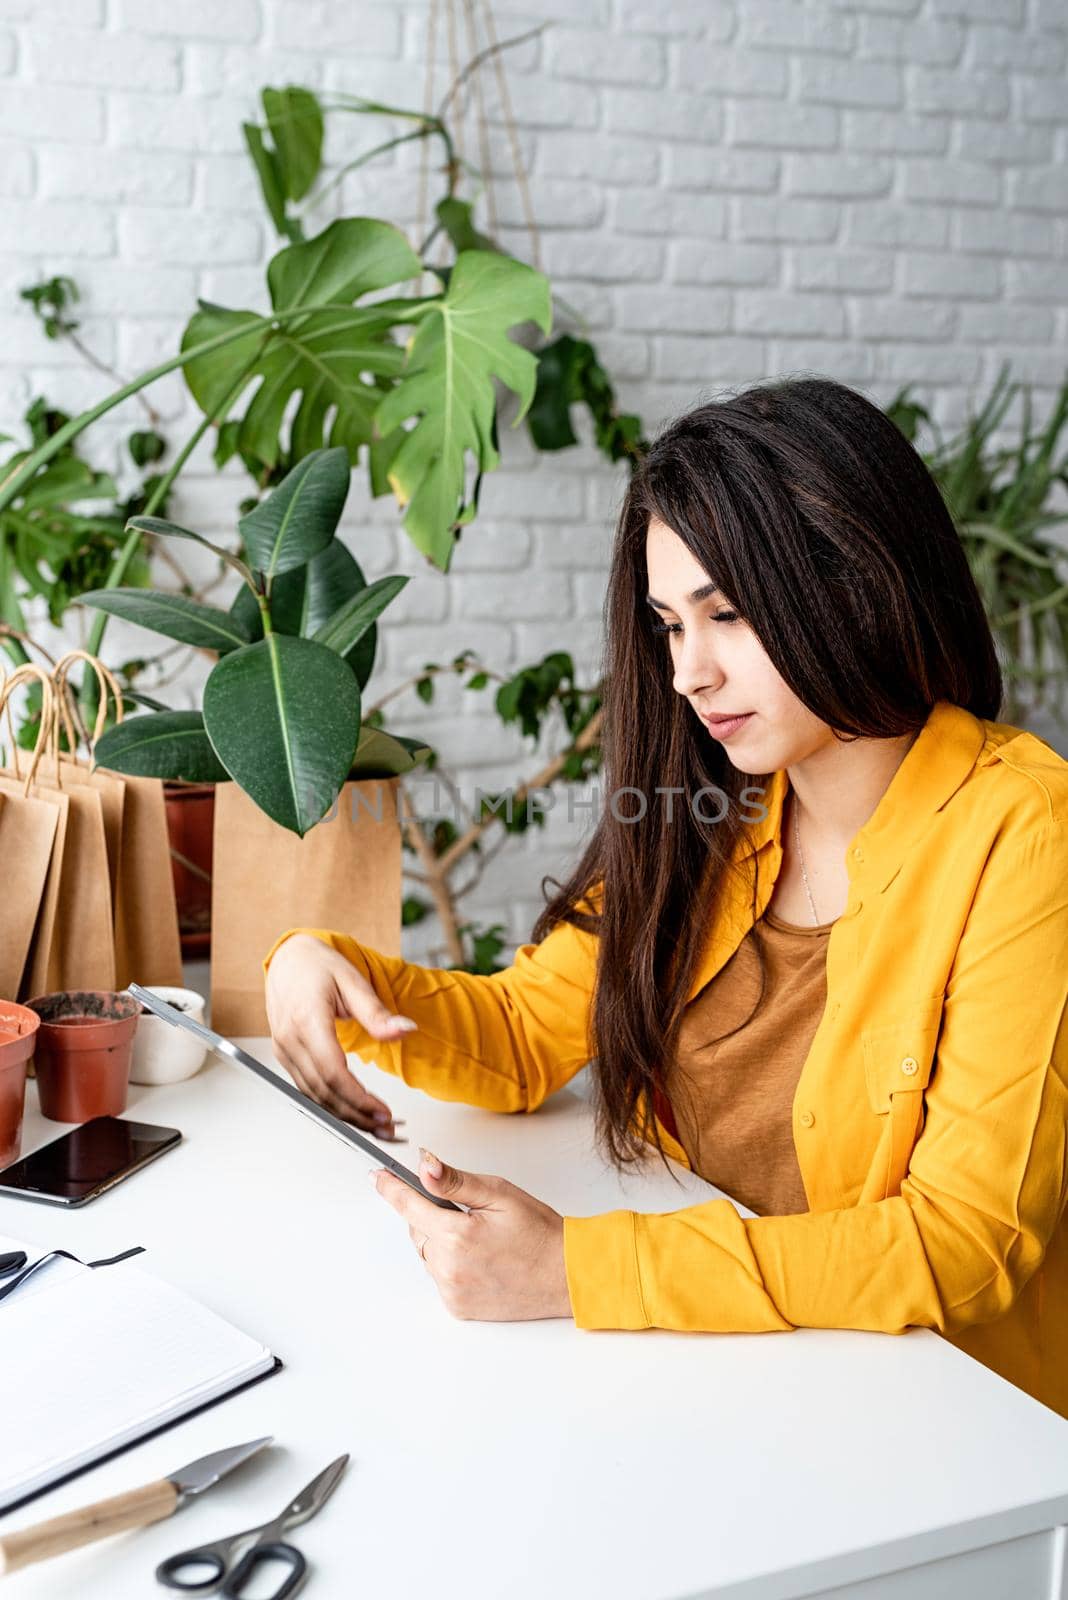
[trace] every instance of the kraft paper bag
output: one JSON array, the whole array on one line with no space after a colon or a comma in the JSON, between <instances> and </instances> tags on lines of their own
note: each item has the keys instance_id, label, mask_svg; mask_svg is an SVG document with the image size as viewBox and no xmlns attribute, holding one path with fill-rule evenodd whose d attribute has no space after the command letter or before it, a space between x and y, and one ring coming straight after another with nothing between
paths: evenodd
<instances>
[{"instance_id":1,"label":"kraft paper bag","mask_svg":"<svg viewBox=\"0 0 1068 1600\"><path fill-rule=\"evenodd\" d=\"M184 985L179 927L162 780L124 775L125 791L121 851L115 907L116 981L120 988L134 981L144 985Z\"/></svg>"},{"instance_id":2,"label":"kraft paper bag","mask_svg":"<svg viewBox=\"0 0 1068 1600\"><path fill-rule=\"evenodd\" d=\"M46 801L17 792L10 794L0 790L0 877L3 909L0 918L0 999L18 1001L36 922L45 892L56 834L59 809Z\"/></svg>"},{"instance_id":3,"label":"kraft paper bag","mask_svg":"<svg viewBox=\"0 0 1068 1600\"><path fill-rule=\"evenodd\" d=\"M402 886L398 778L373 778L346 782L333 809L301 839L268 818L234 781L216 785L213 850L211 984L211 1027L229 1037L268 1035L262 962L278 935L298 925L342 931L384 954L400 955Z\"/></svg>"},{"instance_id":4,"label":"kraft paper bag","mask_svg":"<svg viewBox=\"0 0 1068 1600\"><path fill-rule=\"evenodd\" d=\"M77 648L59 659L52 674L57 713L53 728L53 774L58 763L59 781L85 784L99 793L103 810L112 901L115 972L114 987L123 988L130 983L180 985L184 980L163 785L159 779L117 773L58 751L58 721L62 717L70 748L76 748L78 737L74 727L74 706L68 685L69 672L76 661L84 661L97 676L99 687L97 722L91 737L84 735L92 752L104 728L109 691L115 701L117 722L123 720L121 689L110 670L97 658Z\"/></svg>"}]
</instances>

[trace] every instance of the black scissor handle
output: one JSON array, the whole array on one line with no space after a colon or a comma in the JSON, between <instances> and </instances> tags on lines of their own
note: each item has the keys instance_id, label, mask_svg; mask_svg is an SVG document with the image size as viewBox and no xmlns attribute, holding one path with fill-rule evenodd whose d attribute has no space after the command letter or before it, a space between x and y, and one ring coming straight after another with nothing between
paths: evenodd
<instances>
[{"instance_id":1,"label":"black scissor handle","mask_svg":"<svg viewBox=\"0 0 1068 1600\"><path fill-rule=\"evenodd\" d=\"M289 1543L279 1540L257 1543L249 1549L229 1574L220 1591L228 1600L239 1600L247 1583L261 1563L277 1560L290 1568L288 1574L271 1596L269 1600L283 1600L296 1593L307 1575L307 1564L301 1551Z\"/></svg>"},{"instance_id":2,"label":"black scissor handle","mask_svg":"<svg viewBox=\"0 0 1068 1600\"><path fill-rule=\"evenodd\" d=\"M155 1576L161 1584L189 1594L209 1594L218 1588L226 1571L227 1563L225 1554L219 1547L206 1546L180 1552L165 1559L155 1568ZM182 1570L194 1567L211 1567L211 1572L199 1578L181 1577Z\"/></svg>"}]
</instances>

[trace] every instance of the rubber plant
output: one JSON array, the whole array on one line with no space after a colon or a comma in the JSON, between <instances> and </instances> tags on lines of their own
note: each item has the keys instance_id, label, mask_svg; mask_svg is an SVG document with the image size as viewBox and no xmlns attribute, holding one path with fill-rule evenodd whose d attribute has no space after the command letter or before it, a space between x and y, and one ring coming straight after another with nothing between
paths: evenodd
<instances>
[{"instance_id":1,"label":"rubber plant","mask_svg":"<svg viewBox=\"0 0 1068 1600\"><path fill-rule=\"evenodd\" d=\"M426 756L429 747L377 727L361 727L361 695L374 661L376 620L409 580L398 574L367 583L357 561L336 534L350 484L349 456L342 446L312 449L238 525L247 562L178 524L143 516L130 519L131 532L194 540L212 550L241 576L241 586L227 611L180 594L120 586L85 592L80 602L218 655L204 688L202 711L166 709L148 701L151 710L111 726L96 743L93 763L121 772L194 782L235 781L267 816L302 837L330 809L346 780L398 775Z\"/></svg>"}]
</instances>

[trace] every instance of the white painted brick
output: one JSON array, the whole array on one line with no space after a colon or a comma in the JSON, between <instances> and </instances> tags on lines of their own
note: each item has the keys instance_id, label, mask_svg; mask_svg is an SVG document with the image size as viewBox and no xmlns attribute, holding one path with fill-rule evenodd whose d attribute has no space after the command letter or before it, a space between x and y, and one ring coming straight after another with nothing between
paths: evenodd
<instances>
[{"instance_id":1,"label":"white painted brick","mask_svg":"<svg viewBox=\"0 0 1068 1600\"><path fill-rule=\"evenodd\" d=\"M448 663L465 649L475 650L484 664L500 671L512 660L512 631L505 623L466 620L461 635L455 622L423 624L415 627L394 621L391 614L389 625L379 631L379 648L384 672L399 682L422 671L428 662ZM453 557L454 568L458 573L466 554L462 544Z\"/></svg>"},{"instance_id":2,"label":"white painted brick","mask_svg":"<svg viewBox=\"0 0 1068 1600\"><path fill-rule=\"evenodd\" d=\"M69 262L82 254L89 257L111 255L115 244L115 228L113 218L100 208L87 205L45 205L12 201L0 205L0 252L7 254L26 254L62 252Z\"/></svg>"},{"instance_id":3,"label":"white painted brick","mask_svg":"<svg viewBox=\"0 0 1068 1600\"><path fill-rule=\"evenodd\" d=\"M601 186L589 183L545 179L539 182L534 210L538 227L593 228L601 223L606 209L606 195ZM526 215L518 185L504 185L494 196L499 223L514 226L525 225ZM391 183L390 190L391 196L396 185Z\"/></svg>"},{"instance_id":4,"label":"white painted brick","mask_svg":"<svg viewBox=\"0 0 1068 1600\"><path fill-rule=\"evenodd\" d=\"M903 195L906 200L950 202L959 205L994 205L1001 199L1001 176L996 170L977 164L970 165L960 161L946 162L917 158L902 161Z\"/></svg>"},{"instance_id":5,"label":"white painted brick","mask_svg":"<svg viewBox=\"0 0 1068 1600\"><path fill-rule=\"evenodd\" d=\"M193 163L189 156L157 152L151 154L100 147L86 150L62 145L44 146L39 155L39 182L41 196L51 199L89 199L128 202L147 200L159 206L188 206L193 194Z\"/></svg>"},{"instance_id":6,"label":"white painted brick","mask_svg":"<svg viewBox=\"0 0 1068 1600\"><path fill-rule=\"evenodd\" d=\"M335 49L351 49L363 55L395 55L399 53L401 41L401 17L381 5L338 5L329 0L284 0L267 8L265 14L273 46L281 48L320 53Z\"/></svg>"},{"instance_id":7,"label":"white painted brick","mask_svg":"<svg viewBox=\"0 0 1068 1600\"><path fill-rule=\"evenodd\" d=\"M522 620L568 616L571 612L569 582L565 573L538 573L536 582L502 583L498 578L476 575L466 577L458 592L457 619Z\"/></svg>"},{"instance_id":8,"label":"white painted brick","mask_svg":"<svg viewBox=\"0 0 1068 1600\"><path fill-rule=\"evenodd\" d=\"M506 38L511 41L502 57L508 74L539 72L544 64L543 40L546 28L555 25L543 15L517 14L510 17ZM425 66L428 59L428 14L421 9L402 16L400 53L405 60ZM442 58L440 26L434 32L433 51L435 60L440 63ZM485 65L482 71L483 93L494 77L492 65ZM465 25L462 56L466 62L471 52L469 28ZM471 13L465 12L465 24Z\"/></svg>"},{"instance_id":9,"label":"white painted brick","mask_svg":"<svg viewBox=\"0 0 1068 1600\"><path fill-rule=\"evenodd\" d=\"M208 154L200 157L196 163L199 175L197 198L199 206L209 210L220 209L251 212L266 217L266 212L258 179L248 154ZM175 157L180 160L192 160L188 157Z\"/></svg>"},{"instance_id":10,"label":"white painted brick","mask_svg":"<svg viewBox=\"0 0 1068 1600\"><path fill-rule=\"evenodd\" d=\"M741 42L760 48L799 51L815 51L848 54L853 50L856 34L856 22L853 17L823 13L805 0L747 0L740 9L739 36Z\"/></svg>"},{"instance_id":11,"label":"white painted brick","mask_svg":"<svg viewBox=\"0 0 1068 1600\"><path fill-rule=\"evenodd\" d=\"M1011 205L1024 210L1049 211L1063 216L1068 206L1068 174L1062 166L1008 173L1008 198Z\"/></svg>"},{"instance_id":12,"label":"white painted brick","mask_svg":"<svg viewBox=\"0 0 1068 1600\"><path fill-rule=\"evenodd\" d=\"M662 242L632 238L622 242L608 237L578 238L565 234L548 236L543 242L543 266L552 279L561 276L581 276L587 280L607 282L656 281L662 273L664 258L664 246Z\"/></svg>"},{"instance_id":13,"label":"white painted brick","mask_svg":"<svg viewBox=\"0 0 1068 1600\"><path fill-rule=\"evenodd\" d=\"M65 340L48 340L41 326L28 307L20 304L20 309L10 314L0 314L0 347L5 365L30 364L45 365L66 368L76 365L79 359ZM98 359L108 362L115 360L114 328L100 319L85 318L78 307L79 336ZM3 431L10 431L9 425Z\"/></svg>"},{"instance_id":14,"label":"white painted brick","mask_svg":"<svg viewBox=\"0 0 1068 1600\"><path fill-rule=\"evenodd\" d=\"M167 266L161 263L154 263L151 272L114 260L106 262L87 262L78 264L76 276L85 305L94 312L132 316L167 314L192 314L195 309L196 278L192 269Z\"/></svg>"},{"instance_id":15,"label":"white painted brick","mask_svg":"<svg viewBox=\"0 0 1068 1600\"><path fill-rule=\"evenodd\" d=\"M1044 163L1054 159L1054 128L1043 123L1025 125L1015 121L957 118L955 122L957 152L963 159L1004 165Z\"/></svg>"},{"instance_id":16,"label":"white painted brick","mask_svg":"<svg viewBox=\"0 0 1068 1600\"><path fill-rule=\"evenodd\" d=\"M32 193L34 185L34 153L28 145L0 144L0 195L11 198L24 198Z\"/></svg>"},{"instance_id":17,"label":"white painted brick","mask_svg":"<svg viewBox=\"0 0 1068 1600\"><path fill-rule=\"evenodd\" d=\"M450 565L450 572L459 577L462 573L477 572L513 572L530 568L531 536L529 528L523 524L485 515L480 512L477 522L477 532L469 540L464 533Z\"/></svg>"},{"instance_id":18,"label":"white painted brick","mask_svg":"<svg viewBox=\"0 0 1068 1600\"><path fill-rule=\"evenodd\" d=\"M683 380L703 381L709 384L746 379L756 379L767 372L766 353L759 339L742 337L704 338L662 336L657 340L654 355L654 370L661 376L677 383ZM696 403L696 396L691 396L687 404Z\"/></svg>"},{"instance_id":19,"label":"white painted brick","mask_svg":"<svg viewBox=\"0 0 1068 1600\"><path fill-rule=\"evenodd\" d=\"M610 200L610 217L615 230L620 234L645 233L673 238L686 237L720 238L726 233L727 202L718 195L691 193L676 193L661 189L629 190L614 191Z\"/></svg>"},{"instance_id":20,"label":"white painted brick","mask_svg":"<svg viewBox=\"0 0 1068 1600\"><path fill-rule=\"evenodd\" d=\"M581 517L583 510L583 495L581 479L556 472L550 473L543 471L500 473L489 475L483 480L480 505L480 524L482 518L513 521L536 516L543 520L571 520Z\"/></svg>"},{"instance_id":21,"label":"white painted brick","mask_svg":"<svg viewBox=\"0 0 1068 1600\"><path fill-rule=\"evenodd\" d=\"M827 105L856 106L866 108L899 106L902 102L903 94L901 70L895 65L877 62L844 61L830 57L803 56L797 61L799 94L802 100Z\"/></svg>"},{"instance_id":22,"label":"white painted brick","mask_svg":"<svg viewBox=\"0 0 1068 1600\"><path fill-rule=\"evenodd\" d=\"M604 290L583 282L571 280L559 274L553 279L553 289L556 306L554 313L554 332L570 331L578 338L613 326L612 304Z\"/></svg>"},{"instance_id":23,"label":"white painted brick","mask_svg":"<svg viewBox=\"0 0 1068 1600\"><path fill-rule=\"evenodd\" d=\"M105 122L104 97L95 90L42 86L14 83L5 87L0 97L0 137L11 136L43 141L98 141L103 138Z\"/></svg>"},{"instance_id":24,"label":"white painted brick","mask_svg":"<svg viewBox=\"0 0 1068 1600\"><path fill-rule=\"evenodd\" d=\"M971 22L981 21L1018 25L1024 21L1024 0L928 0L930 10L934 16L962 17Z\"/></svg>"},{"instance_id":25,"label":"white painted brick","mask_svg":"<svg viewBox=\"0 0 1068 1600\"><path fill-rule=\"evenodd\" d=\"M119 220L120 248L133 261L152 261L161 259L171 264L195 265L204 260L224 262L246 262L259 260L262 253L263 231L259 224L249 219L210 214L205 216L181 215L161 207L155 208L144 207L121 213Z\"/></svg>"},{"instance_id":26,"label":"white painted brick","mask_svg":"<svg viewBox=\"0 0 1068 1600\"><path fill-rule=\"evenodd\" d=\"M977 382L981 368L981 357L978 351L969 351L950 346L940 349L932 345L903 345L888 345L879 354L878 369L881 375L899 382L919 385L930 383L961 385L972 385Z\"/></svg>"},{"instance_id":27,"label":"white painted brick","mask_svg":"<svg viewBox=\"0 0 1068 1600\"><path fill-rule=\"evenodd\" d=\"M1055 317L1052 309L1015 305L965 305L960 308L959 332L962 339L1005 346L1010 345L1053 344L1055 340Z\"/></svg>"},{"instance_id":28,"label":"white painted brick","mask_svg":"<svg viewBox=\"0 0 1068 1600\"><path fill-rule=\"evenodd\" d=\"M84 31L54 30L34 27L27 36L32 74L40 82L121 87L135 81L141 90L176 90L180 82L179 50L174 44L142 37Z\"/></svg>"},{"instance_id":29,"label":"white painted brick","mask_svg":"<svg viewBox=\"0 0 1068 1600\"><path fill-rule=\"evenodd\" d=\"M893 182L894 171L892 162L875 160L869 157L842 155L815 155L804 153L785 157L783 188L785 193L811 197L848 198L889 193Z\"/></svg>"},{"instance_id":30,"label":"white painted brick","mask_svg":"<svg viewBox=\"0 0 1068 1600\"><path fill-rule=\"evenodd\" d=\"M690 91L718 93L738 98L780 96L786 93L788 82L788 67L784 57L766 52L750 52L732 48L686 43L675 46L674 80Z\"/></svg>"},{"instance_id":31,"label":"white painted brick","mask_svg":"<svg viewBox=\"0 0 1068 1600\"><path fill-rule=\"evenodd\" d=\"M103 24L105 11L104 0L26 0L26 5L21 14L28 16L32 14L35 20L54 26L67 25L79 28L98 27Z\"/></svg>"},{"instance_id":32,"label":"white painted brick","mask_svg":"<svg viewBox=\"0 0 1068 1600\"><path fill-rule=\"evenodd\" d=\"M720 101L711 95L663 94L641 89L609 89L601 92L604 127L608 132L651 136L658 139L677 139L715 143L720 139L723 127L723 110Z\"/></svg>"},{"instance_id":33,"label":"white painted brick","mask_svg":"<svg viewBox=\"0 0 1068 1600\"><path fill-rule=\"evenodd\" d=\"M801 199L782 200L746 197L734 200L735 234L743 240L819 241L833 238L837 229L840 215L838 206L830 202Z\"/></svg>"},{"instance_id":34,"label":"white painted brick","mask_svg":"<svg viewBox=\"0 0 1068 1600\"><path fill-rule=\"evenodd\" d=\"M690 329L697 335L730 330L731 297L729 292L697 289L670 289L658 286L650 288L623 288L619 296L620 322L622 328L653 332L675 332Z\"/></svg>"},{"instance_id":35,"label":"white painted brick","mask_svg":"<svg viewBox=\"0 0 1068 1600\"><path fill-rule=\"evenodd\" d=\"M648 141L617 136L609 140L574 134L564 131L545 130L537 135L535 166L539 181L538 192L540 198L542 177L569 177L575 179L593 179L603 184L654 184L659 177L660 159L656 146Z\"/></svg>"},{"instance_id":36,"label":"white painted brick","mask_svg":"<svg viewBox=\"0 0 1068 1600\"><path fill-rule=\"evenodd\" d=\"M264 86L285 84L294 77L294 59L291 51L250 50L242 45L190 42L183 46L184 79L186 90L197 96L226 94L234 108L235 120L262 120L260 92ZM321 88L326 64L321 56L308 55L301 58L299 76L301 86L313 89ZM252 96L256 105L237 106L236 95ZM353 117L352 122L359 127L359 119Z\"/></svg>"},{"instance_id":37,"label":"white painted brick","mask_svg":"<svg viewBox=\"0 0 1068 1600\"><path fill-rule=\"evenodd\" d=\"M17 58L16 36L9 30L2 29L0 33L0 76L7 76L14 72Z\"/></svg>"},{"instance_id":38,"label":"white painted brick","mask_svg":"<svg viewBox=\"0 0 1068 1600\"><path fill-rule=\"evenodd\" d=\"M570 128L590 128L596 126L598 93L579 81L518 76L508 84L510 100L515 119L520 126L531 129L561 127ZM494 98L487 108L487 120L494 126L502 125L506 119ZM412 100L410 84L405 98L395 103L406 104ZM653 91L641 91L653 95Z\"/></svg>"},{"instance_id":39,"label":"white painted brick","mask_svg":"<svg viewBox=\"0 0 1068 1600\"><path fill-rule=\"evenodd\" d=\"M674 144L667 147L667 180L671 187L683 189L706 189L747 193L772 191L777 187L780 164L778 156L754 151L716 149L701 145Z\"/></svg>"},{"instance_id":40,"label":"white painted brick","mask_svg":"<svg viewBox=\"0 0 1068 1600\"><path fill-rule=\"evenodd\" d=\"M858 293L889 292L893 287L894 270L892 258L885 254L839 249L829 251L821 247L793 246L789 252L793 282L799 289L836 290Z\"/></svg>"},{"instance_id":41,"label":"white painted brick","mask_svg":"<svg viewBox=\"0 0 1068 1600\"><path fill-rule=\"evenodd\" d=\"M1064 117L1064 86L1062 82L1015 75L1012 82L1013 113L1027 122L1043 123L1048 122L1062 124Z\"/></svg>"},{"instance_id":42,"label":"white painted brick","mask_svg":"<svg viewBox=\"0 0 1068 1600\"><path fill-rule=\"evenodd\" d=\"M163 150L218 152L242 151L246 148L241 130L242 108L229 100L208 98L189 103L183 97L113 92L109 98L109 110L114 137L117 143L127 148L146 151Z\"/></svg>"},{"instance_id":43,"label":"white painted brick","mask_svg":"<svg viewBox=\"0 0 1068 1600\"><path fill-rule=\"evenodd\" d=\"M546 52L549 70L557 77L588 82L643 85L656 88L664 83L666 69L664 49L659 39L646 35L627 36L613 35L607 40L600 30L576 28L551 29L546 41Z\"/></svg>"},{"instance_id":44,"label":"white painted brick","mask_svg":"<svg viewBox=\"0 0 1068 1600\"><path fill-rule=\"evenodd\" d=\"M650 369L650 356L648 340L610 332L599 336L596 342L596 348L611 379L616 381L635 380L646 376ZM592 437L592 426L587 426L580 411L574 419L575 429L580 438Z\"/></svg>"},{"instance_id":45,"label":"white painted brick","mask_svg":"<svg viewBox=\"0 0 1068 1600\"><path fill-rule=\"evenodd\" d=\"M554 524L537 524L533 530L533 562L535 570L556 569L597 570L603 583L611 548L612 529L607 520L601 528L584 526L580 529Z\"/></svg>"},{"instance_id":46,"label":"white painted brick","mask_svg":"<svg viewBox=\"0 0 1068 1600\"><path fill-rule=\"evenodd\" d=\"M1061 74L1065 59L1065 41L1034 33L1024 33L1016 29L974 24L969 30L969 62L971 66L1001 71L1018 70L1039 74Z\"/></svg>"},{"instance_id":47,"label":"white painted brick","mask_svg":"<svg viewBox=\"0 0 1068 1600\"><path fill-rule=\"evenodd\" d=\"M895 299L882 301L870 300L858 301L852 309L853 333L861 341L927 341L936 342L952 339L955 326L955 317L952 307L939 304L920 304Z\"/></svg>"},{"instance_id":48,"label":"white painted brick","mask_svg":"<svg viewBox=\"0 0 1068 1600\"><path fill-rule=\"evenodd\" d=\"M936 296L952 299L979 299L996 298L1001 288L1000 262L977 258L971 259L966 272L962 272L960 265L952 256L914 252L903 261L903 288L906 295Z\"/></svg>"},{"instance_id":49,"label":"white painted brick","mask_svg":"<svg viewBox=\"0 0 1068 1600\"><path fill-rule=\"evenodd\" d=\"M727 243L712 246L691 241L672 242L670 276L674 282L708 285L772 284L778 281L780 256L777 250L768 246Z\"/></svg>"},{"instance_id":50,"label":"white painted brick","mask_svg":"<svg viewBox=\"0 0 1068 1600\"><path fill-rule=\"evenodd\" d=\"M735 293L735 328L737 332L761 335L815 335L829 338L843 335L846 331L844 309L840 298L810 292L803 295L784 293L780 294L740 289Z\"/></svg>"},{"instance_id":51,"label":"white painted brick","mask_svg":"<svg viewBox=\"0 0 1068 1600\"><path fill-rule=\"evenodd\" d=\"M404 109L411 109L421 104L421 81L417 90L413 86L413 72L410 64L399 59L383 57L363 57L356 53L348 55L333 55L322 61L322 81L325 88ZM374 117L353 117L354 125L375 130L375 138L368 138L368 145L385 136L378 131L391 125ZM395 131L410 131L410 125L393 124Z\"/></svg>"},{"instance_id":52,"label":"white painted brick","mask_svg":"<svg viewBox=\"0 0 1068 1600\"><path fill-rule=\"evenodd\" d=\"M914 248L936 248L948 242L949 222L945 211L923 206L899 204L885 199L875 206L858 205L850 208L845 223L845 240L851 244L909 249Z\"/></svg>"},{"instance_id":53,"label":"white painted brick","mask_svg":"<svg viewBox=\"0 0 1068 1600\"><path fill-rule=\"evenodd\" d=\"M855 343L841 344L831 340L812 340L777 338L770 343L770 369L780 376L821 375L854 386L864 386L874 375L877 363L875 347Z\"/></svg>"},{"instance_id":54,"label":"white painted brick","mask_svg":"<svg viewBox=\"0 0 1068 1600\"><path fill-rule=\"evenodd\" d=\"M954 244L956 249L969 253L1005 255L1006 238L1012 237L1012 259L1028 256L1046 256L1055 254L1057 250L1053 219L1045 216L1015 214L1009 209L973 210L961 211L954 220Z\"/></svg>"},{"instance_id":55,"label":"white painted brick","mask_svg":"<svg viewBox=\"0 0 1068 1600\"><path fill-rule=\"evenodd\" d=\"M1031 20L1037 28L1047 31L1068 32L1068 14L1065 10L1061 0L1032 0L1031 11Z\"/></svg>"},{"instance_id":56,"label":"white painted brick","mask_svg":"<svg viewBox=\"0 0 1068 1600\"><path fill-rule=\"evenodd\" d=\"M837 112L826 106L768 103L757 107L743 101L727 106L726 143L737 146L755 146L779 150L829 148L838 144L839 121Z\"/></svg>"},{"instance_id":57,"label":"white painted brick","mask_svg":"<svg viewBox=\"0 0 1068 1600\"><path fill-rule=\"evenodd\" d=\"M183 0L179 6L170 0L117 0L117 19L120 29L160 35L187 37L193 39L207 37L251 44L259 37L261 25L260 6L256 0Z\"/></svg>"},{"instance_id":58,"label":"white painted brick","mask_svg":"<svg viewBox=\"0 0 1068 1600\"><path fill-rule=\"evenodd\" d=\"M732 37L735 25L734 7L726 0L645 0L618 0L617 9L621 26L627 32L652 32L671 35L700 34L703 39L723 42Z\"/></svg>"},{"instance_id":59,"label":"white painted brick","mask_svg":"<svg viewBox=\"0 0 1068 1600\"><path fill-rule=\"evenodd\" d=\"M963 24L957 21L927 23L895 18L869 16L860 18L858 52L861 58L938 66L950 65L960 60L964 47L965 33Z\"/></svg>"},{"instance_id":60,"label":"white painted brick","mask_svg":"<svg viewBox=\"0 0 1068 1600\"><path fill-rule=\"evenodd\" d=\"M842 145L844 149L860 152L882 152L906 154L933 154L947 151L950 125L948 118L929 117L917 118L905 112L868 111L855 109L843 112L842 131Z\"/></svg>"},{"instance_id":61,"label":"white painted brick","mask_svg":"<svg viewBox=\"0 0 1068 1600\"><path fill-rule=\"evenodd\" d=\"M1009 87L1004 77L997 73L973 70L966 72L920 67L909 67L910 104L920 112L1004 116L1009 108Z\"/></svg>"},{"instance_id":62,"label":"white painted brick","mask_svg":"<svg viewBox=\"0 0 1068 1600\"><path fill-rule=\"evenodd\" d=\"M1065 264L1061 261L1011 261L1006 261L1006 298L1025 301L1052 302L1056 307L1065 305Z\"/></svg>"}]
</instances>

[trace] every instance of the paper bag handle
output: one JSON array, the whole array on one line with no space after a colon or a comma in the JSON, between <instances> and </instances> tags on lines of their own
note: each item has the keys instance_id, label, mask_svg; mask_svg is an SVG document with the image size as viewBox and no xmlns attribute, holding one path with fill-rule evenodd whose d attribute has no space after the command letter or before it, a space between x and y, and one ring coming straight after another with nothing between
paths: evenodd
<instances>
[{"instance_id":1,"label":"paper bag handle","mask_svg":"<svg viewBox=\"0 0 1068 1600\"><path fill-rule=\"evenodd\" d=\"M23 791L24 798L28 797L40 760L50 737L55 720L55 701L53 680L42 668L33 663L25 663L6 676L0 687L0 714L6 713L12 748L12 764L17 778L21 777L18 754L19 748L15 734L10 702L12 691L22 683L35 678L42 686L42 703L39 729Z\"/></svg>"},{"instance_id":2,"label":"paper bag handle","mask_svg":"<svg viewBox=\"0 0 1068 1600\"><path fill-rule=\"evenodd\" d=\"M52 735L52 753L55 764L57 785L62 788L60 737L61 718L70 748L69 760L74 761L80 735L83 733L91 754L102 733L107 714L107 698L110 690L116 704L116 723L123 721L122 691L115 677L102 661L83 649L77 648L66 652L53 667L52 680L57 700L57 712L53 720ZM95 729L91 738L76 713L68 678L69 672L75 661L80 659L86 661L96 675L100 691Z\"/></svg>"}]
</instances>

